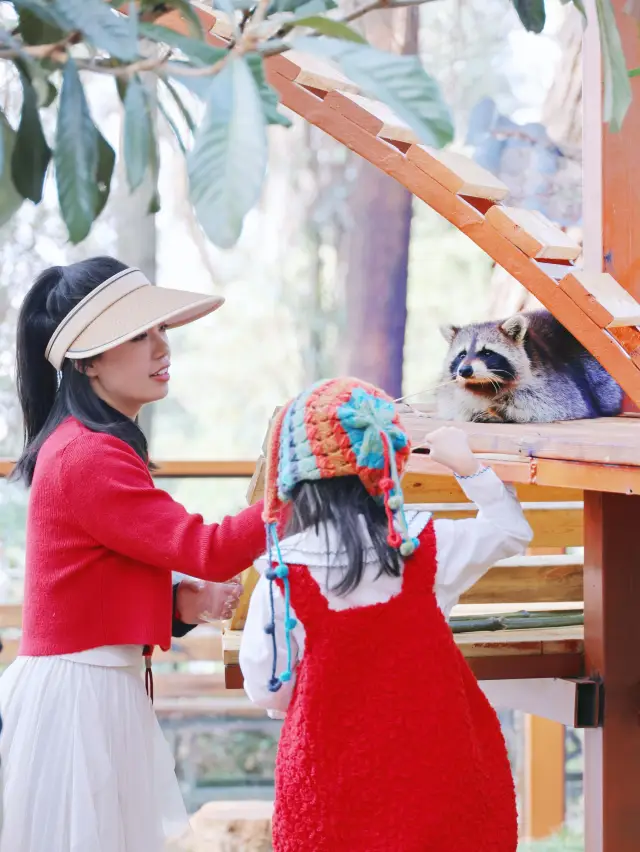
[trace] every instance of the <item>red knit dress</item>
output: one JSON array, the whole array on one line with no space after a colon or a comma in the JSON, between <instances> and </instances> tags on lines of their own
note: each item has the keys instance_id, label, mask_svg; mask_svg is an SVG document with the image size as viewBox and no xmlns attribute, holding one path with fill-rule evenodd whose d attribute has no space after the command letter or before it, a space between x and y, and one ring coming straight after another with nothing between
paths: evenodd
<instances>
[{"instance_id":1,"label":"red knit dress","mask_svg":"<svg viewBox=\"0 0 640 852\"><path fill-rule=\"evenodd\" d=\"M305 651L297 672L297 682L281 736L276 766L276 798L273 829L275 852L516 852L517 822L514 787L504 741L497 718L456 645L435 597L436 547L432 522L420 535L420 548L405 562L402 593L385 603L334 612L305 566L289 566L292 604L305 629Z\"/></svg>"}]
</instances>

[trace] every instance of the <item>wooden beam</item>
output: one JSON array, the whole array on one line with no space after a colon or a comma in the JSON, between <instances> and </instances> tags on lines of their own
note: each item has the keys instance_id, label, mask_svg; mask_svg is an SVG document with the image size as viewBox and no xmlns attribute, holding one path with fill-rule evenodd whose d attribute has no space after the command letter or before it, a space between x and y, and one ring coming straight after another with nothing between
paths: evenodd
<instances>
[{"instance_id":1,"label":"wooden beam","mask_svg":"<svg viewBox=\"0 0 640 852\"><path fill-rule=\"evenodd\" d=\"M152 472L155 478L248 478L254 475L256 468L256 463L252 460L167 460L154 462L157 468ZM14 466L15 462L9 459L0 459L0 478L9 476Z\"/></svg>"},{"instance_id":2,"label":"wooden beam","mask_svg":"<svg viewBox=\"0 0 640 852\"><path fill-rule=\"evenodd\" d=\"M524 804L521 836L527 840L533 840L546 838L558 832L563 827L565 816L565 729L563 725L545 718L529 715L525 717L525 763L526 771Z\"/></svg>"},{"instance_id":3,"label":"wooden beam","mask_svg":"<svg viewBox=\"0 0 640 852\"><path fill-rule=\"evenodd\" d=\"M525 557L512 560L505 560L506 564L498 565L490 569L473 587L463 594L460 600L461 604L564 602L583 601L583 575L582 560L572 556L551 556L549 557Z\"/></svg>"},{"instance_id":4,"label":"wooden beam","mask_svg":"<svg viewBox=\"0 0 640 852\"><path fill-rule=\"evenodd\" d=\"M585 494L585 551L584 578L585 632L585 671L588 677L604 680L605 706L604 723L601 729L585 732L585 806L588 852L636 852L640 842L640 813L636 792L640 787L640 738L637 733L640 708L640 617L640 576L635 559L628 557L637 552L637 530L640 525L640 497L592 492Z\"/></svg>"}]
</instances>

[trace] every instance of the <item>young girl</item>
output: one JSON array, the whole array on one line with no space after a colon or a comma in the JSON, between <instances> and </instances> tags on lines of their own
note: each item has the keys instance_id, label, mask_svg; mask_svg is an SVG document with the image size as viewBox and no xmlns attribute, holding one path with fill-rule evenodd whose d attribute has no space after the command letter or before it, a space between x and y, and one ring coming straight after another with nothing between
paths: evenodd
<instances>
[{"instance_id":1,"label":"young girl","mask_svg":"<svg viewBox=\"0 0 640 852\"><path fill-rule=\"evenodd\" d=\"M464 433L450 426L428 435L431 458L451 468L480 513L473 520L432 520L429 512L404 510L400 481L411 447L390 399L372 386L349 378L318 384L283 407L273 427L268 450L265 509L269 555L256 563L261 575L252 597L239 656L247 693L254 702L272 711L287 711L277 758L273 849L282 852L516 852L517 830L514 790L505 745L497 719L455 643L446 619L456 601L496 560L523 552L532 535L518 502L489 468L481 467L469 449ZM292 503L287 538L280 544L274 523L284 503Z\"/></svg>"},{"instance_id":2,"label":"young girl","mask_svg":"<svg viewBox=\"0 0 640 852\"><path fill-rule=\"evenodd\" d=\"M151 286L142 273L106 256L44 271L27 294L19 316L17 347L18 391L24 415L26 442L14 474L31 487L27 526L27 547L21 654L0 679L0 711L4 725L0 744L3 772L4 825L0 841L0 852L162 852L165 838L179 834L188 823L170 754L141 679L143 650L149 662L153 645L169 648L173 615L189 621L222 614L225 597L234 599L233 587L178 586L176 614L172 600L172 571L208 581L226 581L250 564L264 548L264 529L259 505L210 526L153 485L145 438L135 421L142 405L164 398L168 393L170 358L166 329L192 321L218 308L223 299ZM147 662L147 687L153 686Z\"/></svg>"}]
</instances>

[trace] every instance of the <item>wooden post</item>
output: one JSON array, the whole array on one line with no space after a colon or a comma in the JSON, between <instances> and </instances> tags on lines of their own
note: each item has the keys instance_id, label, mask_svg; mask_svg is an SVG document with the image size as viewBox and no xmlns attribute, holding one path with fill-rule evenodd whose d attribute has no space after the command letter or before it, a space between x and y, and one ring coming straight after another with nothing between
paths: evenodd
<instances>
[{"instance_id":1,"label":"wooden post","mask_svg":"<svg viewBox=\"0 0 640 852\"><path fill-rule=\"evenodd\" d=\"M557 722L527 714L525 718L525 761L524 804L522 818L522 837L527 840L546 838L560 830L564 824L565 812L565 727Z\"/></svg>"},{"instance_id":2,"label":"wooden post","mask_svg":"<svg viewBox=\"0 0 640 852\"><path fill-rule=\"evenodd\" d=\"M605 703L603 728L585 731L585 806L586 852L631 852L640 848L640 811L637 792L640 788L640 743L638 690L640 682L640 575L637 569L637 529L640 524L640 497L586 491L584 501L585 533L584 581L586 674L604 678ZM583 156L584 266L587 271L609 271L635 297L640 299L640 163L637 150L640 144L640 79L632 79L633 101L620 132L613 135L602 123L602 72L594 0L586 1L589 20L583 50L583 77L584 129ZM612 0L628 68L640 66L640 46L636 20L624 12L627 0Z\"/></svg>"},{"instance_id":3,"label":"wooden post","mask_svg":"<svg viewBox=\"0 0 640 852\"><path fill-rule=\"evenodd\" d=\"M590 677L603 677L605 696L604 723L602 728L585 730L585 802L586 852L636 852L640 847L640 808L637 803L640 786L640 692L640 575L637 564L637 531L640 526L640 496L585 491L585 549L584 572L586 672Z\"/></svg>"}]
</instances>

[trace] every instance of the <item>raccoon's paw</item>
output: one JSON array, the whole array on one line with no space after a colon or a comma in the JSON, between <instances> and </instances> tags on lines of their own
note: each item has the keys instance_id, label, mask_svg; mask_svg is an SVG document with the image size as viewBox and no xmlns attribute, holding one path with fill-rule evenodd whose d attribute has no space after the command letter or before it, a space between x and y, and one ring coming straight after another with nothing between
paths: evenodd
<instances>
[{"instance_id":1,"label":"raccoon's paw","mask_svg":"<svg viewBox=\"0 0 640 852\"><path fill-rule=\"evenodd\" d=\"M479 413L472 416L471 422L480 423L486 423L490 424L505 423L509 421L498 415L484 412L483 413Z\"/></svg>"}]
</instances>

